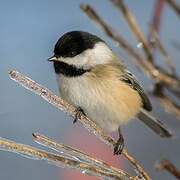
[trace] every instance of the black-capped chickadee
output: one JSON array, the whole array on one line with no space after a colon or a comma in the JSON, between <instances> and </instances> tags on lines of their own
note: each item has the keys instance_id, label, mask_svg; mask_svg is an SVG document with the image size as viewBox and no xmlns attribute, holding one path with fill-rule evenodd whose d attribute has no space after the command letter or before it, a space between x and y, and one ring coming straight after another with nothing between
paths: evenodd
<instances>
[{"instance_id":1,"label":"black-capped chickadee","mask_svg":"<svg viewBox=\"0 0 180 180\"><path fill-rule=\"evenodd\" d=\"M54 49L54 56L48 59L54 63L54 67L59 87L61 97L68 102L76 107L78 111L83 113L102 128L111 131L119 130L119 138L114 148L114 154L120 154L124 146L124 141L120 131L120 126L129 122L132 118L136 116L141 120L155 132L162 137L171 137L171 133L164 127L162 123L150 115L148 112L152 110L152 106L148 98L143 89L133 74L129 72L121 60L117 57L103 40L98 37L87 32L77 31L65 33L57 42Z\"/></svg>"}]
</instances>

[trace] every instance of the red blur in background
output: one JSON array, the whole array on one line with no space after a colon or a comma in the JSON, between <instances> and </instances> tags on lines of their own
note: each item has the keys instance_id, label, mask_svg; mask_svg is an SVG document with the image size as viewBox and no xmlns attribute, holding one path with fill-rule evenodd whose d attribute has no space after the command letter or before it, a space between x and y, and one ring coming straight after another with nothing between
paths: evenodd
<instances>
[{"instance_id":1,"label":"red blur in background","mask_svg":"<svg viewBox=\"0 0 180 180\"><path fill-rule=\"evenodd\" d=\"M112 149L108 146L102 142L96 137L95 136L90 134L85 128L81 127L80 126L78 123L76 123L71 132L65 141L67 142L67 144L86 153L91 156L102 160L111 165L115 167L122 168L123 168L123 163L121 159L116 156L113 155L113 149ZM74 170L67 170L63 175L63 180L73 180L71 179L80 180L96 180L99 178L95 177L86 175ZM61 176L62 178L62 173Z\"/></svg>"}]
</instances>

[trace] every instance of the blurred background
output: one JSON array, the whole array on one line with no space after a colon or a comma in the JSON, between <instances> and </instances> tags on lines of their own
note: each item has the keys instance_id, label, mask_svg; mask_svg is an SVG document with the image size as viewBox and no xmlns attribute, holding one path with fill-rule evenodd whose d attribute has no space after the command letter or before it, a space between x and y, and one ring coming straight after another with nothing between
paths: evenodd
<instances>
[{"instance_id":1,"label":"blurred background","mask_svg":"<svg viewBox=\"0 0 180 180\"><path fill-rule=\"evenodd\" d=\"M106 21L110 22L112 26L118 30L126 39L130 43L136 48L138 44L124 19L108 0L103 0L99 1L93 0L54 0L50 1L46 0L33 0L29 1L19 0L14 1L6 0L0 0L0 88L0 136L18 142L40 147L32 141L31 136L32 132L39 132L65 144L78 148L113 165L127 170L131 172L132 170L128 163L122 158L113 157L111 148L106 146L93 135L89 134L79 123L73 124L72 119L43 100L39 97L19 86L8 77L8 70L14 69L23 73L52 90L54 93L58 94L58 89L56 84L56 80L52 65L47 62L48 57L53 56L53 47L58 38L67 31L76 30L84 30L95 34L99 36L107 42L116 54L123 58L126 64L144 86L147 91L152 89L151 81L138 70L123 50L119 49L116 44L103 33L99 27L95 26L79 8L80 3L89 3L94 6ZM179 156L180 148L180 122L175 116L164 111L155 97L150 97L154 108L153 114L161 119L175 134L175 138L170 140L162 139L157 136L137 120L133 121L122 129L125 139L126 146L130 152L150 174L153 179L158 179L169 180L174 178L166 172L155 172L154 163L163 158L169 159L178 167L180 167L180 160ZM98 178L82 175L78 172L53 166L41 161L35 161L24 158L16 154L0 151L0 179L3 180L30 180L34 179L53 180L60 180L83 179L94 180ZM171 56L178 71L180 71L180 53L177 47L180 42L180 25L179 18L169 6L165 5L163 9L161 20L161 25L159 30L161 39ZM134 1L130 0L126 0L125 2L129 8L135 15L139 24L146 36L148 36L149 30L149 26L152 21L156 0L149 1L139 0ZM118 136L114 133L114 137Z\"/></svg>"}]
</instances>

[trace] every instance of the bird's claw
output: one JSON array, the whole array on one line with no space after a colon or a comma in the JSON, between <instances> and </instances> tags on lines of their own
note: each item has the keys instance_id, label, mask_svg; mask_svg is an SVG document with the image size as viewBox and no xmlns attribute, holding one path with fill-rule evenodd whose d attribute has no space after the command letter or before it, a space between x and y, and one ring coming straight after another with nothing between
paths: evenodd
<instances>
[{"instance_id":1,"label":"bird's claw","mask_svg":"<svg viewBox=\"0 0 180 180\"><path fill-rule=\"evenodd\" d=\"M119 138L117 141L114 145L114 155L120 155L122 153L124 146L124 140L122 136L120 137Z\"/></svg>"},{"instance_id":2,"label":"bird's claw","mask_svg":"<svg viewBox=\"0 0 180 180\"><path fill-rule=\"evenodd\" d=\"M75 111L75 115L73 123L76 123L79 118L83 115L85 115L85 114L82 108L80 107L78 107Z\"/></svg>"}]
</instances>

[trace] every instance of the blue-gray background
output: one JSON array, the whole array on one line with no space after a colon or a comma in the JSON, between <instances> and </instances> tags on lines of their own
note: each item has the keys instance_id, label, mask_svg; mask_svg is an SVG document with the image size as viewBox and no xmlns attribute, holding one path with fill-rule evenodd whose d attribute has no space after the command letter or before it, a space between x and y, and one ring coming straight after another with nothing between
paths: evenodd
<instances>
[{"instance_id":1,"label":"blue-gray background","mask_svg":"<svg viewBox=\"0 0 180 180\"><path fill-rule=\"evenodd\" d=\"M71 0L33 0L29 1L19 0L14 1L6 0L0 0L0 99L0 136L14 140L19 142L37 146L31 139L31 132L40 132L61 142L66 143L66 138L74 129L71 120L63 113L33 94L22 88L8 78L7 70L15 69L27 75L51 89L57 94L58 92L55 77L52 66L46 60L53 52L53 46L57 39L65 32L72 30L85 30L96 34L105 39L116 53L125 59L125 62L140 80L146 89L152 89L151 82L133 67L130 60L128 60L126 54L121 50L96 27L79 9L79 4L88 2L95 6L104 18L120 31L135 48L137 43L134 38L126 23L120 15L117 9L113 8L112 4L105 0L98 1L94 0L75 1ZM174 179L168 173L158 173L154 170L153 165L158 159L165 158L172 160L180 168L180 161L179 154L180 150L179 135L180 122L172 115L165 113L156 100L152 97L152 101L154 108L154 114L162 119L176 134L176 138L172 140L163 140L159 138L137 121L134 121L122 129L126 137L126 143L130 152L133 154L148 171L154 179ZM69 170L57 168L43 162L30 160L11 153L0 151L0 179L4 180L41 179L45 180L54 179L65 179L62 175L64 171L69 172ZM179 57L180 53L173 47L171 42L175 40L180 41L179 35L180 25L179 19L170 8L166 6L163 14L161 30L161 37L169 51L173 60L177 65L177 70L180 69ZM136 1L126 0L126 3L136 16L139 23L146 35L148 34L148 28L152 13L155 0L151 1L137 0Z\"/></svg>"}]
</instances>

